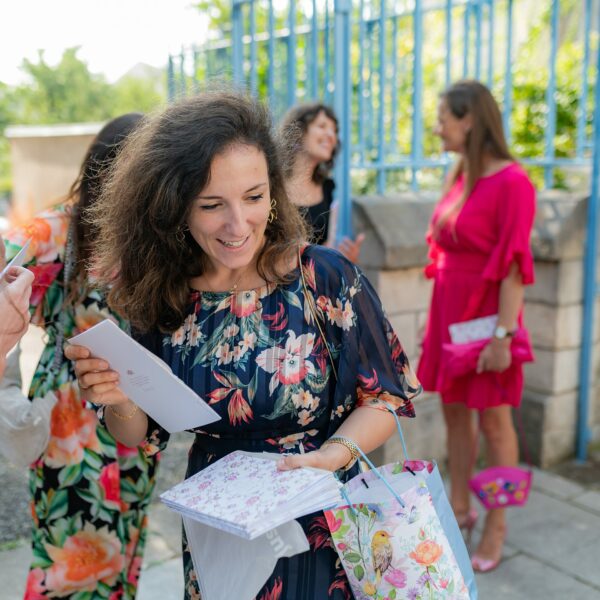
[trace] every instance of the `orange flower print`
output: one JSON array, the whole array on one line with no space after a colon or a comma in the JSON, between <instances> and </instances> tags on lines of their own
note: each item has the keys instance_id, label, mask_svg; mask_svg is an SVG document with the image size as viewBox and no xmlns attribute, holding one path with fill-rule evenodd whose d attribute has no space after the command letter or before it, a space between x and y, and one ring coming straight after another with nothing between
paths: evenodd
<instances>
[{"instance_id":1,"label":"orange flower print","mask_svg":"<svg viewBox=\"0 0 600 600\"><path fill-rule=\"evenodd\" d=\"M242 390L236 388L236 390L229 400L228 409L228 413L231 424L235 426L244 422L248 423L253 417L253 411L247 402L244 398Z\"/></svg>"},{"instance_id":2,"label":"orange flower print","mask_svg":"<svg viewBox=\"0 0 600 600\"><path fill-rule=\"evenodd\" d=\"M417 545L415 549L409 556L418 563L426 567L429 567L439 559L443 552L443 547L431 540L425 540Z\"/></svg>"},{"instance_id":3,"label":"orange flower print","mask_svg":"<svg viewBox=\"0 0 600 600\"><path fill-rule=\"evenodd\" d=\"M24 227L24 233L27 239L31 239L32 243L37 242L46 243L50 241L52 229L48 221L37 216Z\"/></svg>"},{"instance_id":4,"label":"orange flower print","mask_svg":"<svg viewBox=\"0 0 600 600\"><path fill-rule=\"evenodd\" d=\"M116 321L107 309L100 309L97 303L93 303L86 307L82 304L76 306L74 318L75 322L75 329L73 333L74 335L85 331L104 320L109 319L116 323Z\"/></svg>"},{"instance_id":5,"label":"orange flower print","mask_svg":"<svg viewBox=\"0 0 600 600\"><path fill-rule=\"evenodd\" d=\"M57 401L51 413L50 434L50 440L43 461L50 467L57 468L80 463L83 459L84 449L99 451L100 445L96 434L97 418L95 412L84 407L77 390L73 383L69 382L62 386L56 391Z\"/></svg>"},{"instance_id":6,"label":"orange flower print","mask_svg":"<svg viewBox=\"0 0 600 600\"><path fill-rule=\"evenodd\" d=\"M108 526L96 530L91 523L87 522L82 530L67 538L62 548L45 543L46 552L54 564L47 572L46 579L46 588L51 592L50 596L64 596L79 591L94 591L99 581L109 585L113 585L124 566L125 557L121 554L121 545L115 533L109 531Z\"/></svg>"},{"instance_id":7,"label":"orange flower print","mask_svg":"<svg viewBox=\"0 0 600 600\"><path fill-rule=\"evenodd\" d=\"M103 467L99 479L99 483L102 489L103 489L105 504L109 509L117 510L121 507L120 494L120 475L118 463L114 462Z\"/></svg>"}]
</instances>

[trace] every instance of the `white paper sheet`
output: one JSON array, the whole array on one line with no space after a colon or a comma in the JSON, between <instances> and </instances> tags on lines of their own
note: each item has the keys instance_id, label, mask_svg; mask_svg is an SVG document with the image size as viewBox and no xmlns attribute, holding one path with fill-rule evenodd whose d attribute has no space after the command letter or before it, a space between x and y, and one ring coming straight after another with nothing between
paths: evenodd
<instances>
[{"instance_id":1,"label":"white paper sheet","mask_svg":"<svg viewBox=\"0 0 600 600\"><path fill-rule=\"evenodd\" d=\"M203 426L219 420L220 416L191 389L172 373L169 366L140 345L111 321L107 319L84 332L70 339L69 343L84 346L90 349L93 356L107 361L112 369L118 372L120 377L119 386L127 396L170 433Z\"/></svg>"},{"instance_id":2,"label":"white paper sheet","mask_svg":"<svg viewBox=\"0 0 600 600\"><path fill-rule=\"evenodd\" d=\"M201 593L202 600L221 600L225 598L239 600L253 600L272 573L279 558L292 556L309 550L309 544L303 529L297 521L293 520L272 530L253 540L246 540L234 535L200 523L184 516L183 520L187 538Z\"/></svg>"},{"instance_id":3,"label":"white paper sheet","mask_svg":"<svg viewBox=\"0 0 600 600\"><path fill-rule=\"evenodd\" d=\"M0 289L8 285L4 278L5 275L10 267L18 267L23 265L27 257L27 253L31 240L30 238L20 250L6 266L0 273Z\"/></svg>"}]
</instances>

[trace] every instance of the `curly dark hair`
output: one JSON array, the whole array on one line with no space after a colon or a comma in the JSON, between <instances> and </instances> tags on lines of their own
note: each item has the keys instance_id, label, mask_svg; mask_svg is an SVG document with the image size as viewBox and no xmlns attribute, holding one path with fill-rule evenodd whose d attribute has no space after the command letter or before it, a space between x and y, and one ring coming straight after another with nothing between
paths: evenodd
<instances>
[{"instance_id":1,"label":"curly dark hair","mask_svg":"<svg viewBox=\"0 0 600 600\"><path fill-rule=\"evenodd\" d=\"M289 109L281 120L279 133L282 145L286 148L287 156L285 171L286 178L290 176L294 165L294 157L301 150L304 137L310 124L315 121L318 115L322 112L335 123L336 134L340 133L338 120L332 108L320 102L299 104ZM339 137L329 161L318 163L312 175L312 180L318 184L322 184L329 176L334 166L336 157L340 149Z\"/></svg>"},{"instance_id":2,"label":"curly dark hair","mask_svg":"<svg viewBox=\"0 0 600 600\"><path fill-rule=\"evenodd\" d=\"M292 275L279 272L284 259L290 259L306 238L304 224L296 208L288 199L280 166L278 148L271 134L271 121L268 109L258 101L232 91L203 93L176 103L146 121L127 142L93 211L93 223L99 230L98 251L91 266L102 284L109 285L108 302L112 309L125 316L140 333L158 329L163 332L174 332L183 322L189 298L189 280L204 273L209 264L206 255L187 230L186 224L194 200L208 183L213 159L237 144L254 146L266 157L271 197L277 200L278 218L267 224L264 244L257 258L257 268L261 277L272 283L286 283ZM183 243L177 239L183 230L185 237Z\"/></svg>"}]
</instances>

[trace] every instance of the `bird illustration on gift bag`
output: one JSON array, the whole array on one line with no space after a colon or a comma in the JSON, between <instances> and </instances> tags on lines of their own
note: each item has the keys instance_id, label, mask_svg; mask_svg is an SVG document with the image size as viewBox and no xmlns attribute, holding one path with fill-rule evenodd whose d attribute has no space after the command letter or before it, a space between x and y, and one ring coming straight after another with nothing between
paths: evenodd
<instances>
[{"instance_id":1,"label":"bird illustration on gift bag","mask_svg":"<svg viewBox=\"0 0 600 600\"><path fill-rule=\"evenodd\" d=\"M392 561L393 551L392 544L390 540L392 536L387 532L383 530L378 530L373 536L371 543L372 558L374 570L376 577L376 584L378 585L384 573L389 567Z\"/></svg>"}]
</instances>

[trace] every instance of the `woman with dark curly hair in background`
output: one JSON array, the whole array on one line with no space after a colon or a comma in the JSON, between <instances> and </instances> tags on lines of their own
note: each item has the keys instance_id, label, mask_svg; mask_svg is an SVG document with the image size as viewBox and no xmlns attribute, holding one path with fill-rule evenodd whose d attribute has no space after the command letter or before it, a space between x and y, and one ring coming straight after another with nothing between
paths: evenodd
<instances>
[{"instance_id":1,"label":"woman with dark curly hair in background","mask_svg":"<svg viewBox=\"0 0 600 600\"><path fill-rule=\"evenodd\" d=\"M290 109L283 118L280 127L282 142L289 156L285 166L287 192L292 202L299 207L308 227L311 240L315 243L338 249L343 255L354 263L358 262L364 234L359 234L354 240L346 237L337 244L336 237L338 208L334 198L335 183L331 175L340 144L338 136L338 120L331 107L321 103L299 104Z\"/></svg>"}]
</instances>

